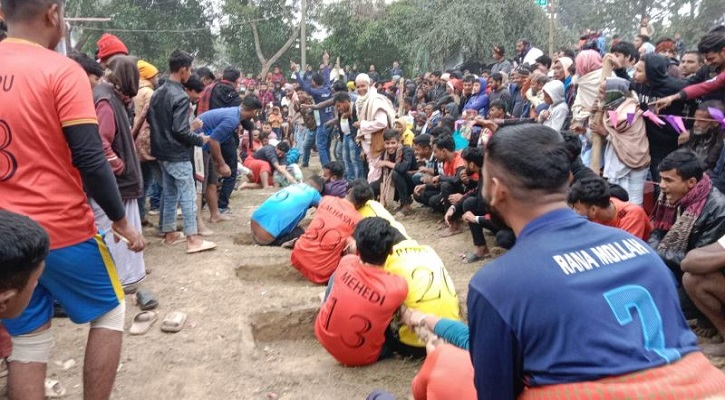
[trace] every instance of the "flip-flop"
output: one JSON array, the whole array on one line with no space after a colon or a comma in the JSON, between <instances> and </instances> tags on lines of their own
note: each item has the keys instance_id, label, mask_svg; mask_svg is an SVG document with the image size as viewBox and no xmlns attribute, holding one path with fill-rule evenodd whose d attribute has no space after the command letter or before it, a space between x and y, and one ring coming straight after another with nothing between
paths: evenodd
<instances>
[{"instance_id":1,"label":"flip-flop","mask_svg":"<svg viewBox=\"0 0 725 400\"><path fill-rule=\"evenodd\" d=\"M66 389L61 385L59 381L51 379L45 379L44 385L45 387L45 398L57 398L62 397L66 395Z\"/></svg>"},{"instance_id":2,"label":"flip-flop","mask_svg":"<svg viewBox=\"0 0 725 400\"><path fill-rule=\"evenodd\" d=\"M153 324L155 323L158 317L156 312L152 311L143 311L143 312L136 314L133 319L133 322L129 330L129 335L142 335L148 332Z\"/></svg>"},{"instance_id":3,"label":"flip-flop","mask_svg":"<svg viewBox=\"0 0 725 400\"><path fill-rule=\"evenodd\" d=\"M154 309L158 307L159 303L157 298L151 290L144 288L140 288L136 293L137 304L141 310L146 311Z\"/></svg>"},{"instance_id":4,"label":"flip-flop","mask_svg":"<svg viewBox=\"0 0 725 400\"><path fill-rule=\"evenodd\" d=\"M167 246L174 246L178 244L186 242L186 236L185 236L182 231L179 236L174 241L170 243L166 242L166 241L165 237L162 241L162 245L163 244Z\"/></svg>"},{"instance_id":5,"label":"flip-flop","mask_svg":"<svg viewBox=\"0 0 725 400\"><path fill-rule=\"evenodd\" d=\"M170 313L166 316L162 322L161 327L161 331L169 333L174 333L178 332L182 330L185 324L187 318L187 314L179 311L175 311Z\"/></svg>"},{"instance_id":6,"label":"flip-flop","mask_svg":"<svg viewBox=\"0 0 725 400\"><path fill-rule=\"evenodd\" d=\"M186 252L188 254L192 254L201 252L213 249L217 247L218 246L214 243L209 241L204 240L201 245L197 248L191 249L187 249Z\"/></svg>"}]
</instances>

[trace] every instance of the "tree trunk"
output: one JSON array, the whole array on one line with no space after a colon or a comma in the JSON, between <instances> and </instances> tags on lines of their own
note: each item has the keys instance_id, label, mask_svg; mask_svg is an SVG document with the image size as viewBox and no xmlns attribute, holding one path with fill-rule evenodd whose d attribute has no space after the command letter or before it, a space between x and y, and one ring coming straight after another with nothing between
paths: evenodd
<instances>
[{"instance_id":1,"label":"tree trunk","mask_svg":"<svg viewBox=\"0 0 725 400\"><path fill-rule=\"evenodd\" d=\"M285 44L271 57L267 60L262 51L260 39L256 24L256 22L252 21L251 25L253 33L256 53L259 60L262 65L261 78L265 80L271 67L292 45L297 38L299 31L299 27L294 28L293 32Z\"/></svg>"}]
</instances>

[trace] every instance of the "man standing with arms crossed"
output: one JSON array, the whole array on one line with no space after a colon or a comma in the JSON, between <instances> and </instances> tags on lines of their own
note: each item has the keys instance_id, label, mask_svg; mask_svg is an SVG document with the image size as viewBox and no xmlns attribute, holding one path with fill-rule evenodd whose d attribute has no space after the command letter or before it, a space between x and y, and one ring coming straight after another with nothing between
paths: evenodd
<instances>
[{"instance_id":1,"label":"man standing with arms crossed","mask_svg":"<svg viewBox=\"0 0 725 400\"><path fill-rule=\"evenodd\" d=\"M64 0L2 0L0 4L9 29L9 38L0 44L0 59L7 60L0 68L0 76L5 84L0 94L0 208L27 215L41 224L49 234L51 251L46 261L46 268L27 308L18 318L2 321L13 337L13 353L10 358L8 385L10 399L45 399L44 379L53 338L49 329L53 311L53 300L57 299L74 323L90 323L84 366L84 399L109 399L120 355L125 309L123 292L110 253L94 227L94 219L83 189L99 204L113 222L112 227L118 239L126 241L131 250L140 251L144 246L141 234L135 231L126 220L122 201L113 175L103 153L88 77L75 62L53 51L64 35Z\"/></svg>"}]
</instances>

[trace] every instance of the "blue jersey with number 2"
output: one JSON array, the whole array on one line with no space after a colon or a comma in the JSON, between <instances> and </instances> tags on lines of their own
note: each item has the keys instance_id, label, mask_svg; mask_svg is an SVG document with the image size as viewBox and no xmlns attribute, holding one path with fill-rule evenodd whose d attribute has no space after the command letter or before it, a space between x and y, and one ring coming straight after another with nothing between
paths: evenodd
<instances>
[{"instance_id":1,"label":"blue jersey with number 2","mask_svg":"<svg viewBox=\"0 0 725 400\"><path fill-rule=\"evenodd\" d=\"M321 195L319 191L306 183L299 183L282 189L270 197L257 208L253 213L251 219L257 222L258 224L275 238L290 233L300 222L305 216L310 207L317 207L321 200Z\"/></svg>"},{"instance_id":2,"label":"blue jersey with number 2","mask_svg":"<svg viewBox=\"0 0 725 400\"><path fill-rule=\"evenodd\" d=\"M567 208L548 213L529 223L520 234L514 247L506 254L482 268L471 280L468 297L471 355L475 371L475 381L479 399L514 399L524 387L590 381L652 368L677 361L686 354L697 350L695 336L689 329L681 312L674 277L654 251L643 242L624 231L589 222Z\"/></svg>"}]
</instances>

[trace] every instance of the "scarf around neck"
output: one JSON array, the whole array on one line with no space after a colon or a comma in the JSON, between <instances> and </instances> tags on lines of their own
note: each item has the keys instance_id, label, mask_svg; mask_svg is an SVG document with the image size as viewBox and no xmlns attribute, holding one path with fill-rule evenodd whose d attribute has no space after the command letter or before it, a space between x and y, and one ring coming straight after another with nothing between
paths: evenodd
<instances>
[{"instance_id":1,"label":"scarf around neck","mask_svg":"<svg viewBox=\"0 0 725 400\"><path fill-rule=\"evenodd\" d=\"M653 222L654 228L667 231L665 235L657 247L657 250L661 250L686 251L690 236L695 223L702 213L712 187L712 183L708 175L703 175L703 178L679 201L675 205L667 204L664 192L660 193L660 195L653 211ZM678 211L682 212L678 216Z\"/></svg>"}]
</instances>

